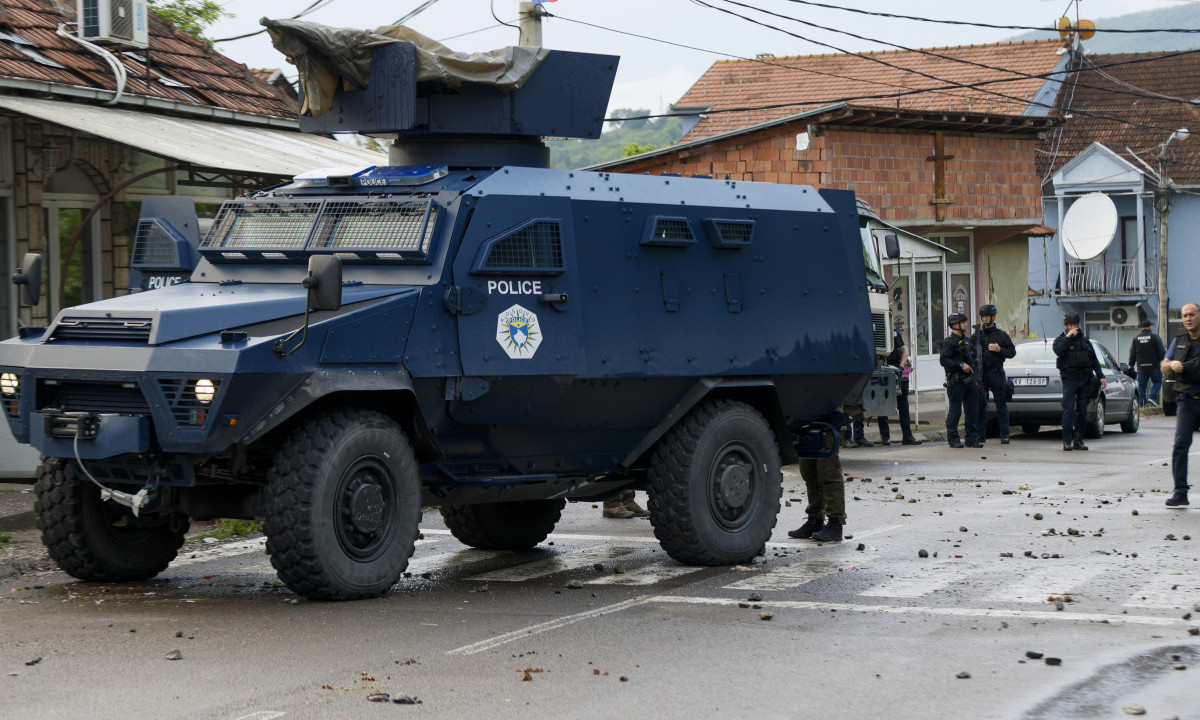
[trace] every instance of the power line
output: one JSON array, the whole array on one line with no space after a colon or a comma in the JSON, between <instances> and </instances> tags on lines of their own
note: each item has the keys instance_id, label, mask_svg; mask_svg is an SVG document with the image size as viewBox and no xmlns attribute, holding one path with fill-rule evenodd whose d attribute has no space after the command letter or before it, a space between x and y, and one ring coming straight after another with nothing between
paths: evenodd
<instances>
[{"instance_id":1,"label":"power line","mask_svg":"<svg viewBox=\"0 0 1200 720\"><path fill-rule=\"evenodd\" d=\"M438 0L426 0L424 2L392 23L394 25L400 25L411 19L438 2Z\"/></svg>"},{"instance_id":2,"label":"power line","mask_svg":"<svg viewBox=\"0 0 1200 720\"><path fill-rule=\"evenodd\" d=\"M330 4L334 0L314 0L311 4L289 19L298 19L307 15ZM252 37L266 32L266 28L253 32L231 37L212 40L213 44L232 41Z\"/></svg>"},{"instance_id":3,"label":"power line","mask_svg":"<svg viewBox=\"0 0 1200 720\"><path fill-rule=\"evenodd\" d=\"M888 41L861 35L848 31L826 26L763 9L734 0L725 0L727 3L775 17L796 22L825 31L841 34L861 40L890 46L904 51L999 72L1004 72L1030 79L1036 79L1040 76L951 56L928 50L909 47ZM1125 90L1087 84L1079 82L1079 74L1075 74L1074 79L1075 84L1081 87L1122 95L1130 95L1136 97L1163 99L1165 96L1130 90ZM1190 101L1174 98L1168 98L1192 105Z\"/></svg>"},{"instance_id":4,"label":"power line","mask_svg":"<svg viewBox=\"0 0 1200 720\"><path fill-rule=\"evenodd\" d=\"M930 23L977 27L991 29L1059 32L1058 27L1047 27L995 24L967 21L949 20L865 10L809 0L787 0L793 3L873 16L916 21ZM1191 34L1200 33L1200 29L1172 28L1144 29L1094 28L1097 33L1124 33L1128 34L1149 33L1176 33ZM1075 0L1068 3L1068 11Z\"/></svg>"},{"instance_id":5,"label":"power line","mask_svg":"<svg viewBox=\"0 0 1200 720\"><path fill-rule=\"evenodd\" d=\"M817 41L781 28L745 16L727 9L714 6L703 0L691 0L691 3L737 17L748 22L781 32L808 42L832 49L843 54L850 55L894 69L919 75L935 81L945 83L949 81L926 72L896 65L880 58L848 51L828 43ZM1009 78L979 83L966 84L954 83L953 87L969 87L990 95L1020 102L1025 105L1033 105L1051 109L1058 109L1053 105L1004 94L988 89L981 89L982 85L997 82L1013 81L1026 78ZM1158 127L1123 119L1105 118L1131 126L1154 129ZM1102 116L1081 111L1081 113L1097 117Z\"/></svg>"}]
</instances>

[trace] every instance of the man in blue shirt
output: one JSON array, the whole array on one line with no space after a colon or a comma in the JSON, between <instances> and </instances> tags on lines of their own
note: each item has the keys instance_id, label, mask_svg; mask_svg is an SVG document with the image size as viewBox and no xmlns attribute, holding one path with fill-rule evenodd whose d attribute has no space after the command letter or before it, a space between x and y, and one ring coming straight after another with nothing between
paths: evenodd
<instances>
[{"instance_id":1,"label":"man in blue shirt","mask_svg":"<svg viewBox=\"0 0 1200 720\"><path fill-rule=\"evenodd\" d=\"M1189 505L1187 476L1188 456L1197 421L1200 417L1200 305L1190 301L1181 308L1181 318L1184 328L1175 336L1159 368L1165 373L1173 373L1176 391L1176 425L1172 457L1172 472L1174 484L1174 495L1165 502L1167 506L1176 507Z\"/></svg>"}]
</instances>

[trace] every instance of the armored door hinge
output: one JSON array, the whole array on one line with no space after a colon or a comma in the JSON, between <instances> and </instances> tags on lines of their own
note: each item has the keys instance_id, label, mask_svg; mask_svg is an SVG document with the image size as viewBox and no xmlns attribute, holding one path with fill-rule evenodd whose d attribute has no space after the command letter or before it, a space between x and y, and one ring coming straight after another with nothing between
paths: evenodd
<instances>
[{"instance_id":1,"label":"armored door hinge","mask_svg":"<svg viewBox=\"0 0 1200 720\"><path fill-rule=\"evenodd\" d=\"M472 314L482 309L486 303L486 295L476 288L469 286L456 286L446 288L443 299L447 310L452 313L466 315Z\"/></svg>"}]
</instances>

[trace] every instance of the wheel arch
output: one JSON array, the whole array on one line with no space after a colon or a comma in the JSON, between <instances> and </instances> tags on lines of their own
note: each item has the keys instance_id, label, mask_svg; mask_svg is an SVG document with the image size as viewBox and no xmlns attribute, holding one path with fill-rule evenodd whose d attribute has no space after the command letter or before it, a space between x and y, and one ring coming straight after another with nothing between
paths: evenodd
<instances>
[{"instance_id":1,"label":"wheel arch","mask_svg":"<svg viewBox=\"0 0 1200 720\"><path fill-rule=\"evenodd\" d=\"M409 375L403 370L384 373L351 373L320 371L314 373L279 402L270 416L243 437L242 442L247 445L264 440L269 443L275 438L286 436L294 427L318 413L341 407L354 407L377 411L390 417L400 425L412 444L418 462L441 459L443 455L424 417Z\"/></svg>"},{"instance_id":2,"label":"wheel arch","mask_svg":"<svg viewBox=\"0 0 1200 720\"><path fill-rule=\"evenodd\" d=\"M693 409L703 402L714 399L731 399L746 403L763 415L772 431L780 451L783 464L793 464L799 459L791 440L776 386L771 380L725 380L718 378L703 378L685 394L659 424L654 427L622 461L622 467L634 467L644 463L655 445Z\"/></svg>"}]
</instances>

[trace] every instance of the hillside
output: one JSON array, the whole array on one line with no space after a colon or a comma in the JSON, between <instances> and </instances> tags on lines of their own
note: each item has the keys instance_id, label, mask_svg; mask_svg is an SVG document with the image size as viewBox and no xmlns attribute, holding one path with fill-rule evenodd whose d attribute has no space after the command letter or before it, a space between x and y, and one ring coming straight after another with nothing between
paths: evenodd
<instances>
[{"instance_id":1,"label":"hillside","mask_svg":"<svg viewBox=\"0 0 1200 720\"><path fill-rule=\"evenodd\" d=\"M1094 37L1083 42L1086 51L1093 54L1107 54L1188 50L1200 48L1200 33L1161 33L1131 34L1098 32ZM1108 18L1083 17L1092 20L1098 28L1129 29L1169 28L1200 30L1200 9L1192 2L1175 7L1139 12ZM1053 37L1051 33L1028 32L1008 39L1012 40L1029 40Z\"/></svg>"}]
</instances>

